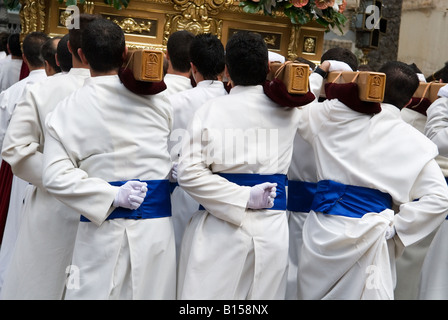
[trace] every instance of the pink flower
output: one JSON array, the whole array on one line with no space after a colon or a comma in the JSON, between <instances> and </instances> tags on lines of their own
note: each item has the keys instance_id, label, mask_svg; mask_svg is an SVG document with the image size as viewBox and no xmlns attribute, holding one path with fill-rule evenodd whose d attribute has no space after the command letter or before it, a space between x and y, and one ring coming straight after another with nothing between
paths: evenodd
<instances>
[{"instance_id":1,"label":"pink flower","mask_svg":"<svg viewBox=\"0 0 448 320\"><path fill-rule=\"evenodd\" d=\"M315 0L316 7L322 10L328 8L328 7L332 7L334 4L335 0Z\"/></svg>"},{"instance_id":2,"label":"pink flower","mask_svg":"<svg viewBox=\"0 0 448 320\"><path fill-rule=\"evenodd\" d=\"M342 4L340 5L339 6L339 13L343 13L345 10L347 5L347 1L346 0L342 0Z\"/></svg>"},{"instance_id":3,"label":"pink flower","mask_svg":"<svg viewBox=\"0 0 448 320\"><path fill-rule=\"evenodd\" d=\"M309 0L291 0L291 2L295 7L299 7L299 8L304 6L308 4Z\"/></svg>"}]
</instances>

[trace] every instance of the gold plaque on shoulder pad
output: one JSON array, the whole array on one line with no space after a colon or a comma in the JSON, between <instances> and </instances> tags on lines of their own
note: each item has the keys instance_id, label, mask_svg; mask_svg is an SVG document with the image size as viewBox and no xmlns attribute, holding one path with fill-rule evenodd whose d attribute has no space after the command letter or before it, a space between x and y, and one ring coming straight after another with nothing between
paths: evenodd
<instances>
[{"instance_id":1,"label":"gold plaque on shoulder pad","mask_svg":"<svg viewBox=\"0 0 448 320\"><path fill-rule=\"evenodd\" d=\"M351 72L347 71L341 72L334 71L329 73L327 79L328 83L334 82L335 83L346 83L353 82L357 84L359 88L359 98L361 101L374 102L382 102L384 98L384 94L386 81L386 76L384 73L365 71L361 71Z\"/></svg>"},{"instance_id":2,"label":"gold plaque on shoulder pad","mask_svg":"<svg viewBox=\"0 0 448 320\"><path fill-rule=\"evenodd\" d=\"M163 52L158 50L142 49L138 49L129 52L128 56L127 67L132 71L135 79L140 81L153 82L159 82L163 80L163 62L164 56Z\"/></svg>"},{"instance_id":3,"label":"gold plaque on shoulder pad","mask_svg":"<svg viewBox=\"0 0 448 320\"><path fill-rule=\"evenodd\" d=\"M283 64L271 64L271 71L268 77L268 81L276 78L282 81L285 85L289 94L306 94L309 90L309 66L306 64L290 62L287 62Z\"/></svg>"},{"instance_id":4,"label":"gold plaque on shoulder pad","mask_svg":"<svg viewBox=\"0 0 448 320\"><path fill-rule=\"evenodd\" d=\"M421 82L415 93L412 97L419 98L425 98L429 99L431 103L438 99L438 93L440 89L446 85L446 83L428 82L430 83Z\"/></svg>"}]
</instances>

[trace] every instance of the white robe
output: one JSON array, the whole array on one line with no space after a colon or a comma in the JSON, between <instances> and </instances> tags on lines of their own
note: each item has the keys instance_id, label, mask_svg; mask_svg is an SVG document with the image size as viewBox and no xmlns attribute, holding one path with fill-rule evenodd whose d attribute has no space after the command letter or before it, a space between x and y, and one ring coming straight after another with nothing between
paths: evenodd
<instances>
[{"instance_id":1,"label":"white robe","mask_svg":"<svg viewBox=\"0 0 448 320\"><path fill-rule=\"evenodd\" d=\"M23 60L21 59L10 59L5 62L5 63L1 65L0 72L0 92L1 92L7 89L11 86L16 83L20 80L20 73L22 66Z\"/></svg>"},{"instance_id":2,"label":"white robe","mask_svg":"<svg viewBox=\"0 0 448 320\"><path fill-rule=\"evenodd\" d=\"M448 205L448 188L441 171L435 160L437 149L427 138L400 118L398 109L389 112L384 110L375 116L357 113L335 99L307 106L301 109L300 133L313 146L317 162L317 172L319 180L327 179L350 185L372 188L389 194L400 210L395 214L391 209L386 209L380 213L367 213L361 218L356 218L318 213L311 211L303 227L303 244L298 276L299 288L299 297L303 299L393 299L394 277L394 257L400 255L404 246L412 245L427 236L442 223L447 213ZM390 225L395 226L396 236L387 242L384 236Z\"/></svg>"},{"instance_id":3,"label":"white robe","mask_svg":"<svg viewBox=\"0 0 448 320\"><path fill-rule=\"evenodd\" d=\"M166 74L164 77L164 81L167 87L162 93L167 96L174 94L193 88L191 83L191 79L184 76L172 74Z\"/></svg>"},{"instance_id":4,"label":"white robe","mask_svg":"<svg viewBox=\"0 0 448 320\"><path fill-rule=\"evenodd\" d=\"M91 221L79 223L70 273L70 286L67 285L66 299L175 299L175 252L174 235L171 217L133 220L129 219L106 219L115 208L111 206L119 189L108 182L134 179L147 180L167 180L171 167L167 144L171 128L172 108L163 95L141 96L128 91L120 82L118 75L89 78L83 87L58 104L55 110L47 116L45 144L43 184L55 197Z\"/></svg>"},{"instance_id":5,"label":"white robe","mask_svg":"<svg viewBox=\"0 0 448 320\"><path fill-rule=\"evenodd\" d=\"M8 267L15 244L22 219L23 214L22 209L27 188L30 187L28 182L15 175L12 180L11 191L6 223L0 251L0 289L2 288L6 270ZM30 72L27 77L14 84L0 94L0 149L6 133L8 129L11 118L17 104L23 101L23 94L26 87L35 83L45 80L47 77L44 69L38 69Z\"/></svg>"},{"instance_id":6,"label":"white robe","mask_svg":"<svg viewBox=\"0 0 448 320\"><path fill-rule=\"evenodd\" d=\"M24 92L24 99L16 106L4 143L3 153L5 160L10 164L14 174L24 180L32 184L28 191L23 209L21 227L18 234L15 249L6 278L1 295L3 299L62 299L67 275L66 269L70 265L79 217L75 210L69 208L48 193L42 185L42 172L46 115L62 100L75 90L81 87L90 75L90 70L82 68L72 68L68 74L57 74L31 86Z\"/></svg>"},{"instance_id":7,"label":"white robe","mask_svg":"<svg viewBox=\"0 0 448 320\"><path fill-rule=\"evenodd\" d=\"M216 173L286 174L291 160L293 141L297 126L297 108L281 108L265 95L261 86L235 86L228 95L211 100L198 110L189 126L190 140L183 145L178 170L178 182L181 187L207 209L196 212L186 229L183 240L179 268L178 299L284 299L286 287L286 278L288 259L288 224L285 210L247 210L247 205L251 187L234 184Z\"/></svg>"},{"instance_id":8,"label":"white robe","mask_svg":"<svg viewBox=\"0 0 448 320\"><path fill-rule=\"evenodd\" d=\"M172 162L178 162L181 147L183 138L188 140L187 127L196 110L204 104L207 100L227 94L224 85L221 81L204 80L199 82L196 87L168 96L173 109L173 129L170 137L169 146ZM172 218L174 227L176 243L176 256L179 257L180 248L181 242L185 228L194 213L198 210L199 204L186 193L182 188L176 187L171 195L172 207Z\"/></svg>"},{"instance_id":9,"label":"white robe","mask_svg":"<svg viewBox=\"0 0 448 320\"><path fill-rule=\"evenodd\" d=\"M396 260L397 276L397 282L394 293L395 299L400 300L413 300L418 299L418 294L420 282L422 265L429 246L438 228L420 241L405 248L402 255ZM409 108L403 108L401 111L401 116L403 120L411 125L422 133L424 133L427 117L424 115L416 111ZM445 177L448 177L448 159L439 155L436 158L437 163L439 164Z\"/></svg>"},{"instance_id":10,"label":"white robe","mask_svg":"<svg viewBox=\"0 0 448 320\"><path fill-rule=\"evenodd\" d=\"M300 255L302 244L302 230L304 222L309 212L297 212L287 210L289 231L289 256L288 279L286 294L286 299L290 300L294 300L298 298L297 293L297 274L298 262ZM302 138L302 137L297 131L294 141L293 154L291 164L288 173L288 180L307 182L317 182L317 176L314 152L310 144ZM317 101L319 97L323 80L322 76L313 72L310 76L310 88L315 96Z\"/></svg>"},{"instance_id":11,"label":"white robe","mask_svg":"<svg viewBox=\"0 0 448 320\"><path fill-rule=\"evenodd\" d=\"M433 239L428 249L422 268L420 285L418 298L422 300L444 300L448 299L448 277L446 274L446 266L448 262L448 254L446 248L446 244L448 240L448 220L445 219ZM437 145L441 154L447 155L446 150L448 150L448 144L446 140L446 134L448 131L448 123L446 120L448 113L448 98L439 98L427 109L427 122L425 128L425 132Z\"/></svg>"}]
</instances>

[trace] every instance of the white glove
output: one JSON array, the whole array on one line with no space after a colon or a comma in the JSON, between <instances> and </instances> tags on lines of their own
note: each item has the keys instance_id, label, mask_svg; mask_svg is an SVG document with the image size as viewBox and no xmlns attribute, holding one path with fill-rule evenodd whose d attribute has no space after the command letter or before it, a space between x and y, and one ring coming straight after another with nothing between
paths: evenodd
<instances>
[{"instance_id":1,"label":"white glove","mask_svg":"<svg viewBox=\"0 0 448 320\"><path fill-rule=\"evenodd\" d=\"M250 194L250 198L248 202L248 209L255 209L272 208L274 204L274 200L276 196L276 189L277 183L272 183L267 182L260 184L251 187Z\"/></svg>"},{"instance_id":2,"label":"white glove","mask_svg":"<svg viewBox=\"0 0 448 320\"><path fill-rule=\"evenodd\" d=\"M330 63L329 72L336 71L353 71L352 69L347 63L335 60L328 60L326 61Z\"/></svg>"},{"instance_id":3,"label":"white glove","mask_svg":"<svg viewBox=\"0 0 448 320\"><path fill-rule=\"evenodd\" d=\"M448 84L444 86L440 89L439 88L438 95L438 96L448 98Z\"/></svg>"},{"instance_id":4,"label":"white glove","mask_svg":"<svg viewBox=\"0 0 448 320\"><path fill-rule=\"evenodd\" d=\"M172 168L171 167L170 180L172 182L177 182L177 173L178 163L176 162L174 162Z\"/></svg>"},{"instance_id":5,"label":"white glove","mask_svg":"<svg viewBox=\"0 0 448 320\"><path fill-rule=\"evenodd\" d=\"M396 233L396 230L394 226L388 226L388 228L385 235L386 240L388 240L392 238L393 238Z\"/></svg>"},{"instance_id":6,"label":"white glove","mask_svg":"<svg viewBox=\"0 0 448 320\"><path fill-rule=\"evenodd\" d=\"M127 181L124 185L120 186L118 192L115 197L113 204L114 207L121 207L134 210L139 208L144 199L146 195L147 189L147 183L143 182L131 180L132 181Z\"/></svg>"}]
</instances>

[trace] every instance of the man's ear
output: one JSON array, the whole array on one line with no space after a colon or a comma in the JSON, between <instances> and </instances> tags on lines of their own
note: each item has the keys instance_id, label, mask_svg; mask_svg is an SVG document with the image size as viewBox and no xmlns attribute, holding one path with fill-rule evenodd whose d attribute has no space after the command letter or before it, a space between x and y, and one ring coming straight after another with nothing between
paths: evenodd
<instances>
[{"instance_id":1,"label":"man's ear","mask_svg":"<svg viewBox=\"0 0 448 320\"><path fill-rule=\"evenodd\" d=\"M89 64L81 48L78 48L78 51L77 51L82 63L86 65L88 65Z\"/></svg>"},{"instance_id":2,"label":"man's ear","mask_svg":"<svg viewBox=\"0 0 448 320\"><path fill-rule=\"evenodd\" d=\"M124 63L125 61L126 63L128 56L128 48L129 47L125 46L122 57Z\"/></svg>"}]
</instances>

